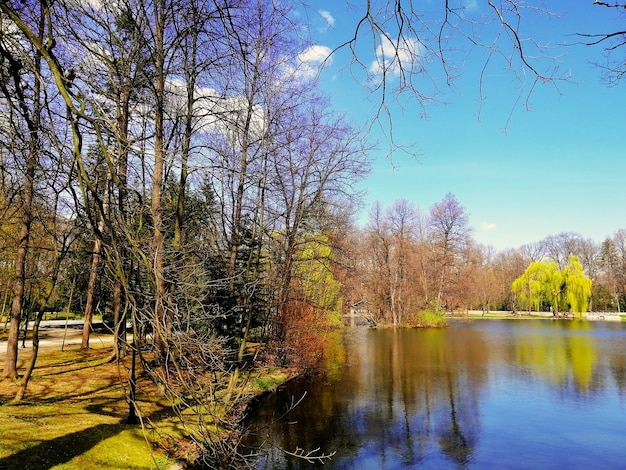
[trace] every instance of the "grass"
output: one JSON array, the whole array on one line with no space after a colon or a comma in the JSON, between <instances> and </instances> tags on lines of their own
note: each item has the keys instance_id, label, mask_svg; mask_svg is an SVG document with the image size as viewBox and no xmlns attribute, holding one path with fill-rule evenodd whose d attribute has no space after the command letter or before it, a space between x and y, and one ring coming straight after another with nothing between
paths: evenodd
<instances>
[{"instance_id":1,"label":"grass","mask_svg":"<svg viewBox=\"0 0 626 470\"><path fill-rule=\"evenodd\" d=\"M29 385L25 400L18 404L11 403L18 386L5 380L0 385L0 468L87 470L107 468L128 469L166 469L176 463L156 448L164 430L173 429L173 424L162 420L158 423L159 433L151 426L133 426L124 424L128 409L124 391L120 385L120 378L126 374L125 368L120 368L114 363L101 364L110 352L102 346L85 352L75 348L61 352L60 347L41 349L38 365ZM149 415L159 415L167 405L159 400L152 384L144 380L139 383L139 401L141 409ZM20 349L20 368L22 371L30 355L30 349Z\"/></svg>"},{"instance_id":2,"label":"grass","mask_svg":"<svg viewBox=\"0 0 626 470\"><path fill-rule=\"evenodd\" d=\"M275 390L278 386L282 384L288 379L288 375L283 371L276 369L268 369L261 375L253 379L253 383L249 393L254 394Z\"/></svg>"},{"instance_id":3,"label":"grass","mask_svg":"<svg viewBox=\"0 0 626 470\"><path fill-rule=\"evenodd\" d=\"M172 443L184 451L183 430L169 403L159 394L156 386L145 377L138 380L137 403L143 415L143 426L123 424L128 412L127 395L121 384L127 382L127 365L105 361L111 351L111 342L93 341L91 350L80 350L78 345L66 346L63 353L60 345L42 347L24 400L18 404L11 404L19 385L5 380L0 382L0 468L84 470L106 469L170 469L177 461L167 456L163 448L172 449ZM256 395L273 389L290 378L287 372L277 369L264 369L241 379L245 395ZM31 349L19 348L19 368L22 372L30 359ZM79 335L80 331L74 330L73 334ZM192 423L194 416L188 416Z\"/></svg>"}]
</instances>

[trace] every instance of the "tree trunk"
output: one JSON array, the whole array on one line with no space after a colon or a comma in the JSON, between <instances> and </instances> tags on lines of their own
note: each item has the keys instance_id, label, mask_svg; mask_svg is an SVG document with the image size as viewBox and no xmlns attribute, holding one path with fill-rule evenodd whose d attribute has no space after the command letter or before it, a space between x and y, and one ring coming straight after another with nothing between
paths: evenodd
<instances>
[{"instance_id":1,"label":"tree trunk","mask_svg":"<svg viewBox=\"0 0 626 470\"><path fill-rule=\"evenodd\" d=\"M88 349L93 315L95 294L98 274L98 268L100 260L102 242L99 236L96 234L94 241L94 246L87 290L86 303L84 315L84 324L83 328L81 348ZM100 225L103 229L103 224L101 221Z\"/></svg>"},{"instance_id":2,"label":"tree trunk","mask_svg":"<svg viewBox=\"0 0 626 470\"><path fill-rule=\"evenodd\" d=\"M19 327L24 299L26 272L26 263L31 232L32 216L35 181L35 171L38 163L40 116L41 85L39 80L34 80L33 110L31 115L25 102L20 98L20 106L24 114L30 134L29 139L29 151L26 159L25 178L21 193L22 217L18 247L15 260L15 275L13 283L13 299L11 307L11 319L7 341L7 346L4 373L4 377L15 381L18 377L17 368ZM41 69L41 54L37 51L34 61L34 68L37 75ZM39 21L38 30L38 38L42 41L44 28L43 14Z\"/></svg>"},{"instance_id":3,"label":"tree trunk","mask_svg":"<svg viewBox=\"0 0 626 470\"><path fill-rule=\"evenodd\" d=\"M126 329L125 326L126 316L124 312L124 290L122 280L119 273L114 281L113 296L113 330L115 335L114 352L117 357L125 354ZM118 267L118 269L123 269L123 267Z\"/></svg>"},{"instance_id":4,"label":"tree trunk","mask_svg":"<svg viewBox=\"0 0 626 470\"><path fill-rule=\"evenodd\" d=\"M122 86L122 92L117 113L117 120L120 124L119 131L119 148L118 171L119 184L118 191L118 214L120 226L124 227L123 234L127 223L127 188L128 154L129 150L128 135L131 94L131 87L128 83ZM130 280L130 272L127 247L125 237L122 237L122 243L118 246L117 255L118 263L117 267L119 271L114 280L113 305L114 329L116 336L114 346L114 354L119 357L126 353L126 329L125 288Z\"/></svg>"},{"instance_id":5,"label":"tree trunk","mask_svg":"<svg viewBox=\"0 0 626 470\"><path fill-rule=\"evenodd\" d=\"M18 377L17 366L18 352L19 332L24 294L26 256L30 227L30 220L26 221L24 217L21 231L20 242L15 262L15 269L16 273L13 283L13 299L11 307L9 330L7 340L7 346L4 373L4 377L15 381Z\"/></svg>"},{"instance_id":6,"label":"tree trunk","mask_svg":"<svg viewBox=\"0 0 626 470\"><path fill-rule=\"evenodd\" d=\"M20 402L23 398L27 389L28 384L35 366L39 349L39 327L44 314L44 309L42 308L38 313L34 323L32 332L33 350L31 359L28 367L23 377L13 402Z\"/></svg>"},{"instance_id":7,"label":"tree trunk","mask_svg":"<svg viewBox=\"0 0 626 470\"><path fill-rule=\"evenodd\" d=\"M0 313L0 317L4 317L6 309L6 306L9 294L9 291L7 290L4 297L2 308L2 312ZM6 320L5 320L3 328L3 332L5 332L7 328L7 326L9 322L9 316L7 316Z\"/></svg>"},{"instance_id":8,"label":"tree trunk","mask_svg":"<svg viewBox=\"0 0 626 470\"><path fill-rule=\"evenodd\" d=\"M168 347L167 340L173 324L173 318L165 307L166 295L166 284L164 274L165 267L164 238L162 227L163 223L162 218L162 188L165 157L164 140L164 117L165 109L164 96L165 92L164 47L164 21L165 8L163 0L155 3L154 17L155 21L155 35L156 39L155 56L156 93L155 100L155 149L154 173L152 181L151 206L151 212L153 224L153 236L155 291L154 311L155 319L154 331L157 360L163 364L167 355Z\"/></svg>"}]
</instances>

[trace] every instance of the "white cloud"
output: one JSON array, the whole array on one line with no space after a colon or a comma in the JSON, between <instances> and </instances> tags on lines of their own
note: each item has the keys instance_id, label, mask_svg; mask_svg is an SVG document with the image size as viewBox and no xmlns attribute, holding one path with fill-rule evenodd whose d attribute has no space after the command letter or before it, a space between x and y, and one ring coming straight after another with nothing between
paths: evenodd
<instances>
[{"instance_id":1,"label":"white cloud","mask_svg":"<svg viewBox=\"0 0 626 470\"><path fill-rule=\"evenodd\" d=\"M256 103L250 108L249 100L243 95L229 96L222 96L215 89L207 87L197 87L195 93L194 114L199 127L208 132L216 131L225 136L237 137L240 133L248 114L251 113L250 131L255 138L260 138L265 129L265 117L262 107ZM169 79L166 83L168 113L176 114L185 114L187 105L187 87L184 81L180 79Z\"/></svg>"},{"instance_id":2,"label":"white cloud","mask_svg":"<svg viewBox=\"0 0 626 470\"><path fill-rule=\"evenodd\" d=\"M324 60L328 59L332 51L329 47L320 45L311 46L297 56L302 63L307 63L312 66L315 65L321 65Z\"/></svg>"},{"instance_id":3,"label":"white cloud","mask_svg":"<svg viewBox=\"0 0 626 470\"><path fill-rule=\"evenodd\" d=\"M495 230L496 228L496 224L491 222L483 222L481 225L481 230L488 231Z\"/></svg>"},{"instance_id":4,"label":"white cloud","mask_svg":"<svg viewBox=\"0 0 626 470\"><path fill-rule=\"evenodd\" d=\"M214 128L222 134L235 138L240 136L249 112L251 115L251 119L249 131L254 138L260 139L265 130L265 117L262 106L254 104L251 108L247 98L244 96L220 97L210 88L199 89L198 98L204 109L200 109L201 117L203 114L202 122L206 129Z\"/></svg>"},{"instance_id":5,"label":"white cloud","mask_svg":"<svg viewBox=\"0 0 626 470\"><path fill-rule=\"evenodd\" d=\"M389 74L399 76L402 70L410 71L414 69L418 62L420 57L421 45L418 39L414 38L402 38L397 42L393 41L386 35L381 35L379 44L376 50L376 59L370 64L370 70L374 75Z\"/></svg>"},{"instance_id":6,"label":"white cloud","mask_svg":"<svg viewBox=\"0 0 626 470\"><path fill-rule=\"evenodd\" d=\"M328 29L333 27L335 23L335 20L333 16L328 11L324 10L318 10L318 14L322 17L326 24L326 28L324 29Z\"/></svg>"},{"instance_id":7,"label":"white cloud","mask_svg":"<svg viewBox=\"0 0 626 470\"><path fill-rule=\"evenodd\" d=\"M329 47L320 45L315 45L309 47L298 55L298 59L300 63L298 69L299 73L304 76L311 77L318 73L319 69L322 65L326 65L330 64L332 60L331 55L332 51Z\"/></svg>"}]
</instances>

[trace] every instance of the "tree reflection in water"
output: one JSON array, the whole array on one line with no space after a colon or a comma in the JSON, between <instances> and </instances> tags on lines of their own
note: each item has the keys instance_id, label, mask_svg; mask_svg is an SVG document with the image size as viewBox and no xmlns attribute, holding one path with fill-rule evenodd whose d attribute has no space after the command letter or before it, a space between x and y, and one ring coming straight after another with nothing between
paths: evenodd
<instances>
[{"instance_id":1,"label":"tree reflection in water","mask_svg":"<svg viewBox=\"0 0 626 470\"><path fill-rule=\"evenodd\" d=\"M447 329L354 330L339 338L330 355L346 360L342 367L331 367L333 374L294 381L283 390L265 398L252 409L250 424L259 431L249 441L254 444L264 443L264 457L260 460L259 469L309 469L312 464L287 456L282 450L302 449L336 453L323 467L345 469L464 468L502 465L505 458L509 468L527 468L535 458L537 463L564 462L575 456L562 455L565 444L540 445L535 436L552 434L557 438L575 432L593 439L593 419L605 421L610 412L605 398L624 394L626 380L624 343L626 331L620 324L593 325L580 321L488 321L452 325ZM282 419L277 419L292 401L307 393L303 402ZM626 423L625 403L621 400L621 415L613 416L614 426L623 428ZM577 462L584 462L582 441L564 441L576 448ZM626 458L626 449L616 456L609 439L605 453L609 452L609 459ZM580 406L581 399L588 411L572 414L570 408ZM576 419L585 420L585 433L570 428L578 425ZM594 393L602 395L605 401L591 399Z\"/></svg>"}]
</instances>

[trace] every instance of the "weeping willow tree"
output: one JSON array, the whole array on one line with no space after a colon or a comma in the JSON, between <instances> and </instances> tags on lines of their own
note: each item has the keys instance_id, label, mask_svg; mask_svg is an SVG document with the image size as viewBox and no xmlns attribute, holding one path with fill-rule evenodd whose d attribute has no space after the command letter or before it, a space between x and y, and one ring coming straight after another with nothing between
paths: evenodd
<instances>
[{"instance_id":1,"label":"weeping willow tree","mask_svg":"<svg viewBox=\"0 0 626 470\"><path fill-rule=\"evenodd\" d=\"M586 311L588 307L588 301L591 294L592 281L586 278L577 256L570 254L568 263L561 271L553 261L531 263L523 274L513 282L512 289L518 300L520 307L530 310L538 311L544 302L550 305L555 316L557 316L559 311L567 310L579 314Z\"/></svg>"},{"instance_id":2,"label":"weeping willow tree","mask_svg":"<svg viewBox=\"0 0 626 470\"><path fill-rule=\"evenodd\" d=\"M528 311L532 310L539 311L543 302L548 302L553 308L554 312L558 311L559 299L556 292L560 292L560 274L556 263L552 262L532 262L523 274L513 282L512 287L513 293L516 295L519 306Z\"/></svg>"},{"instance_id":3,"label":"weeping willow tree","mask_svg":"<svg viewBox=\"0 0 626 470\"><path fill-rule=\"evenodd\" d=\"M562 270L563 281L566 287L565 294L565 299L570 308L570 311L579 314L587 311L589 299L591 294L592 285L592 281L585 277L582 266L577 256L569 255L568 263Z\"/></svg>"}]
</instances>

